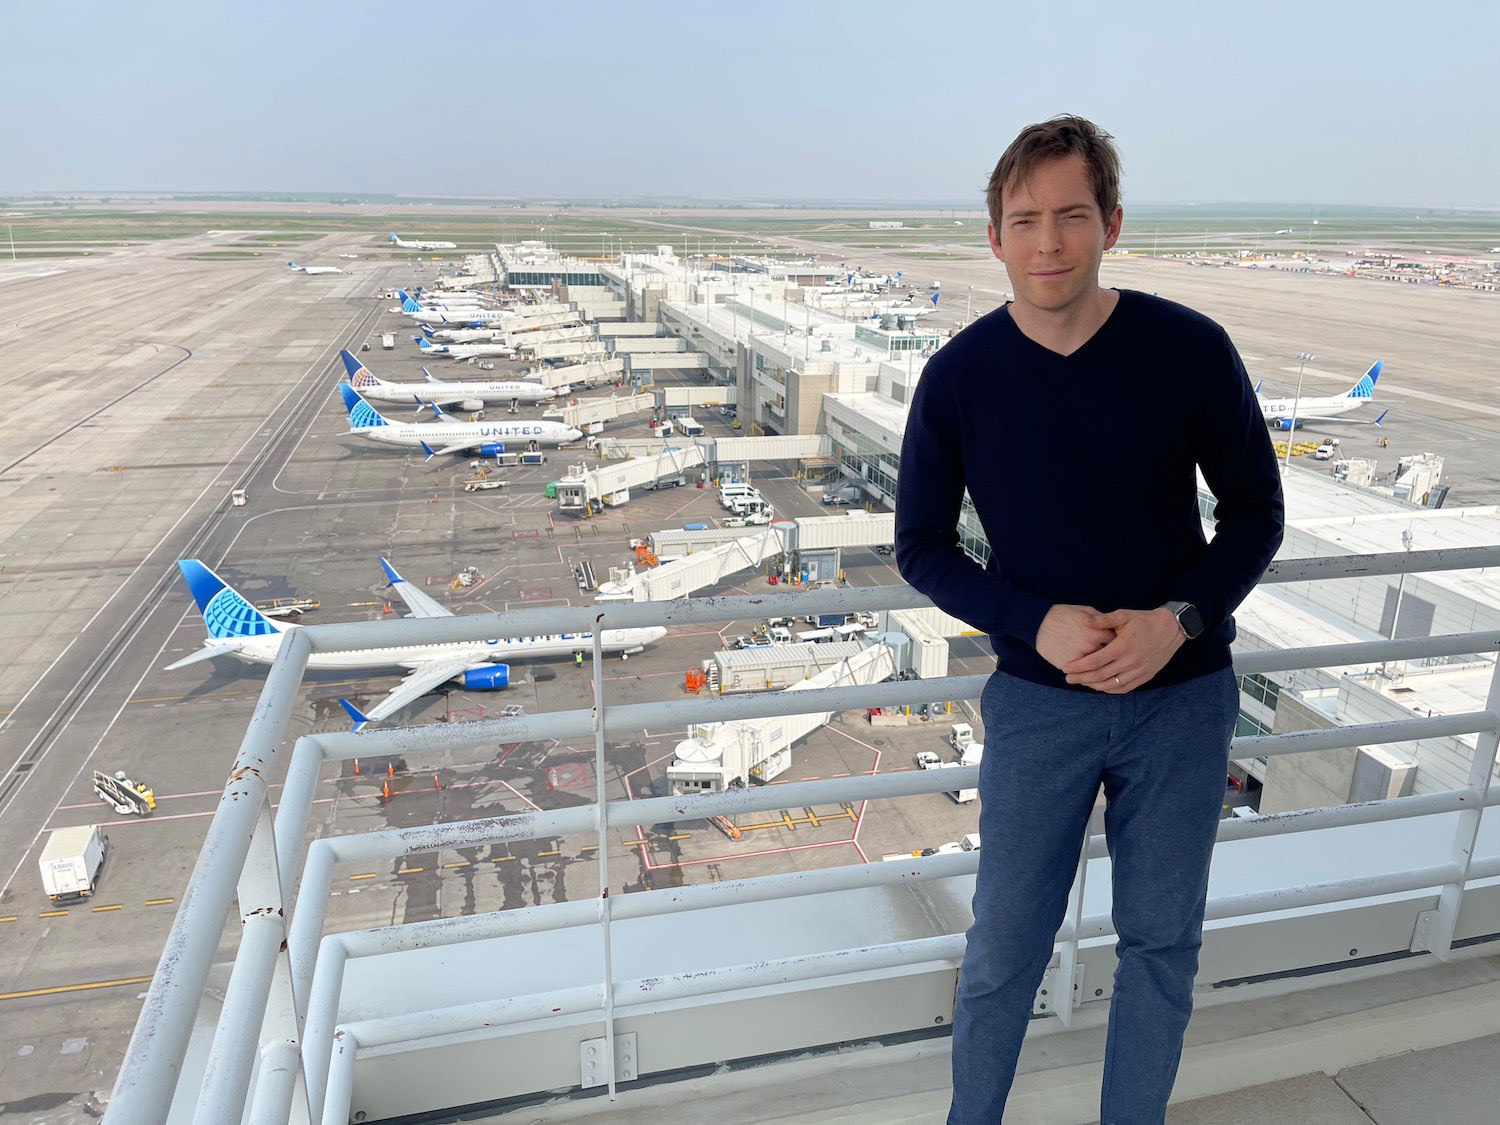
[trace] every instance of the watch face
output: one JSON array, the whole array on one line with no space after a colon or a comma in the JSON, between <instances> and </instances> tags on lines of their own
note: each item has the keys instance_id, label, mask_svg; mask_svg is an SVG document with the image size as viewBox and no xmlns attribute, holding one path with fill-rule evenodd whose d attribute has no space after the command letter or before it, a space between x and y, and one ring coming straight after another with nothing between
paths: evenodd
<instances>
[{"instance_id":1,"label":"watch face","mask_svg":"<svg viewBox=\"0 0 1500 1125\"><path fill-rule=\"evenodd\" d=\"M1195 639L1204 632L1204 622L1196 607L1189 605L1183 609L1178 618L1188 638Z\"/></svg>"}]
</instances>

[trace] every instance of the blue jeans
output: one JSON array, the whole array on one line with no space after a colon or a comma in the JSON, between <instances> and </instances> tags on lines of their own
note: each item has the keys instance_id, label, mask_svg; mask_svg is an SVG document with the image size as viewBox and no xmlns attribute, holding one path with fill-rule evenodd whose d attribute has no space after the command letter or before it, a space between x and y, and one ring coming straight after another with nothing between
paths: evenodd
<instances>
[{"instance_id":1,"label":"blue jeans","mask_svg":"<svg viewBox=\"0 0 1500 1125\"><path fill-rule=\"evenodd\" d=\"M1113 871L1112 916L1119 939L1101 1092L1101 1125L1154 1125L1163 1121L1191 1011L1211 853L1226 785L1228 748L1238 713L1238 685L1231 668L1178 684L1117 695L1077 692L1036 684L997 670L981 696L986 747L980 769L980 860L971 927L956 996L953 1029L953 1096L948 1125L1000 1125L1037 989L1052 953L1098 788L1102 782L1107 797L1106 830ZM1072 986L1059 982L1054 1000L1066 1004Z\"/></svg>"}]
</instances>

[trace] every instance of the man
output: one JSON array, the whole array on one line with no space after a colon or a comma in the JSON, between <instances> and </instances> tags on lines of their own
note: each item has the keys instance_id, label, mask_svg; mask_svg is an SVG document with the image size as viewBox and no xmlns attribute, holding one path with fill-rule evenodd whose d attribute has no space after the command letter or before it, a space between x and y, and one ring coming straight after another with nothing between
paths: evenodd
<instances>
[{"instance_id":1,"label":"man","mask_svg":"<svg viewBox=\"0 0 1500 1125\"><path fill-rule=\"evenodd\" d=\"M1234 609L1259 579L1282 539L1283 505L1276 461L1246 373L1224 330L1196 312L1142 293L1100 288L1100 260L1120 232L1119 161L1108 134L1083 118L1064 116L1025 128L1002 156L988 184L989 242L1009 275L1015 299L959 333L927 365L912 401L900 463L895 548L903 577L945 610L989 633L999 663L980 700L987 745L981 768L980 869L953 1021L953 1125L1000 1123L1038 984L1047 966L1098 789L1104 786L1118 947L1100 1103L1103 1125L1162 1122L1191 1009L1210 857L1223 796L1239 692L1229 663ZM957 531L965 488L992 550L984 568L963 553ZM1195 465L1216 497L1214 538L1206 543L1198 509ZM1069 982L1060 983L1055 1002L1069 1003Z\"/></svg>"}]
</instances>

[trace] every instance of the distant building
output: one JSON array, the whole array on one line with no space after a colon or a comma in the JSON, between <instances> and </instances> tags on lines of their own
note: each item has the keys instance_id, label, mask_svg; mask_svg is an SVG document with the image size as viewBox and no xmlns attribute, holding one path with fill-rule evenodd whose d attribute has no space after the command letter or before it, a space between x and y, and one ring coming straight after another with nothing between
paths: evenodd
<instances>
[{"instance_id":1,"label":"distant building","mask_svg":"<svg viewBox=\"0 0 1500 1125\"><path fill-rule=\"evenodd\" d=\"M871 220L868 224L868 229L902 229L904 225L903 221L885 220Z\"/></svg>"}]
</instances>

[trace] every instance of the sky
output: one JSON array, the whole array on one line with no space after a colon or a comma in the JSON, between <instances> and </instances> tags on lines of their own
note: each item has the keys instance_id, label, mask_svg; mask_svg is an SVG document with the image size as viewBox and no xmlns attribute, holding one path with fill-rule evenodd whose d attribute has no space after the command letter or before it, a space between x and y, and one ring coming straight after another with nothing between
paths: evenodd
<instances>
[{"instance_id":1,"label":"sky","mask_svg":"<svg viewBox=\"0 0 1500 1125\"><path fill-rule=\"evenodd\" d=\"M1268 202L1500 208L1499 5L1491 0L1188 3L803 1L549 3L271 0L248 4L171 0L131 5L84 0L66 5L16 5L5 8L8 112L0 116L0 193L151 190L796 200L816 198L977 202L994 161L1021 126L1064 111L1091 117L1115 136L1123 157L1125 203Z\"/></svg>"}]
</instances>

